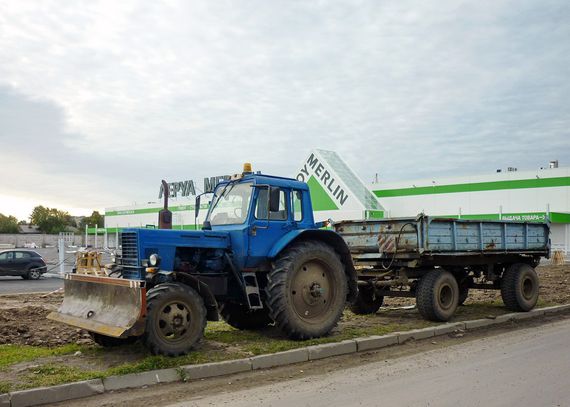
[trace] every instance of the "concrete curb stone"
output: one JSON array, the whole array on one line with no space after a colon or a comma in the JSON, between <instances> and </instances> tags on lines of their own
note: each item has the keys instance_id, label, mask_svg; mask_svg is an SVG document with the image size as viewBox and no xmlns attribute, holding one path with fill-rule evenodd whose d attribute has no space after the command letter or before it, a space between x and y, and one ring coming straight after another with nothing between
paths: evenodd
<instances>
[{"instance_id":1,"label":"concrete curb stone","mask_svg":"<svg viewBox=\"0 0 570 407\"><path fill-rule=\"evenodd\" d=\"M103 379L103 384L106 391L120 390L120 389L140 387L147 385L153 385L155 384L172 382L181 380L181 376L176 369L163 369L159 370L109 377Z\"/></svg>"},{"instance_id":2,"label":"concrete curb stone","mask_svg":"<svg viewBox=\"0 0 570 407\"><path fill-rule=\"evenodd\" d=\"M252 361L249 359L240 359L236 360L233 360L221 362L217 362L198 365L191 365L181 366L186 376L186 379L191 380L206 378L210 377L227 375L235 373L238 373L252 370Z\"/></svg>"},{"instance_id":3,"label":"concrete curb stone","mask_svg":"<svg viewBox=\"0 0 570 407\"><path fill-rule=\"evenodd\" d=\"M490 319L486 318L484 319L479 319L475 320L465 321L465 326L467 330L479 328L493 325L497 323L495 319Z\"/></svg>"},{"instance_id":4,"label":"concrete curb stone","mask_svg":"<svg viewBox=\"0 0 570 407\"><path fill-rule=\"evenodd\" d=\"M297 363L309 361L309 351L306 347L272 354L261 355L250 358L253 370L268 368Z\"/></svg>"},{"instance_id":5,"label":"concrete curb stone","mask_svg":"<svg viewBox=\"0 0 570 407\"><path fill-rule=\"evenodd\" d=\"M11 406L15 407L36 406L34 405L53 403L73 399L81 398L103 393L105 390L102 381L98 379L84 381L48 387L44 387L14 392L10 393Z\"/></svg>"},{"instance_id":6,"label":"concrete curb stone","mask_svg":"<svg viewBox=\"0 0 570 407\"><path fill-rule=\"evenodd\" d=\"M373 350L383 348L391 345L398 344L398 334L388 334L390 335L378 336L373 336L355 339L357 346L357 351L359 352L369 350Z\"/></svg>"},{"instance_id":7,"label":"concrete curb stone","mask_svg":"<svg viewBox=\"0 0 570 407\"><path fill-rule=\"evenodd\" d=\"M533 311L508 314L510 315L512 320L519 320L530 319L545 315L544 314L544 311L540 312L532 312L535 310L531 310Z\"/></svg>"},{"instance_id":8,"label":"concrete curb stone","mask_svg":"<svg viewBox=\"0 0 570 407\"><path fill-rule=\"evenodd\" d=\"M11 405L10 399L10 395L8 394L0 394L0 407L10 407Z\"/></svg>"},{"instance_id":9,"label":"concrete curb stone","mask_svg":"<svg viewBox=\"0 0 570 407\"><path fill-rule=\"evenodd\" d=\"M344 341L311 346L308 347L309 356L309 360L315 360L335 356L353 353L357 352L357 345L355 340L344 340Z\"/></svg>"},{"instance_id":10,"label":"concrete curb stone","mask_svg":"<svg viewBox=\"0 0 570 407\"><path fill-rule=\"evenodd\" d=\"M570 310L570 304L565 304L567 305L554 306L543 308L541 309L543 310L545 314L557 313L565 311Z\"/></svg>"},{"instance_id":11,"label":"concrete curb stone","mask_svg":"<svg viewBox=\"0 0 570 407\"><path fill-rule=\"evenodd\" d=\"M465 330L465 322L458 322L454 323L447 323L443 325L437 326L434 327L434 336L446 335L447 334L455 332L457 330Z\"/></svg>"},{"instance_id":12,"label":"concrete curb stone","mask_svg":"<svg viewBox=\"0 0 570 407\"><path fill-rule=\"evenodd\" d=\"M401 344L410 339L416 340L423 339L435 336L434 327L427 327L427 328L412 330L404 332L398 333L398 343Z\"/></svg>"}]
</instances>

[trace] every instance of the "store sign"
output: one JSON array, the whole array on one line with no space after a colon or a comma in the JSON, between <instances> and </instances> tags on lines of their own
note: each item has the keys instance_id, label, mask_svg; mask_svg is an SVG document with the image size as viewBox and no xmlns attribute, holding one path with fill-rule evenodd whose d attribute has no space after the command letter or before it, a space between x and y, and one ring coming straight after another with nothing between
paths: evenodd
<instances>
[{"instance_id":1,"label":"store sign","mask_svg":"<svg viewBox=\"0 0 570 407\"><path fill-rule=\"evenodd\" d=\"M335 199L336 202L343 206L349 197L347 192L336 181L332 171L327 168L312 152L307 161L300 170L296 177L297 180L303 182L307 182L311 174L315 176L321 185L329 191L331 196Z\"/></svg>"},{"instance_id":2,"label":"store sign","mask_svg":"<svg viewBox=\"0 0 570 407\"><path fill-rule=\"evenodd\" d=\"M185 197L192 196L196 196L196 190L195 185L193 180L187 180L185 181L181 181L168 183L168 194L169 198L172 198L180 196ZM219 176L204 178L204 183L203 192L209 193L213 191L215 187L220 181L230 179L230 175L223 175ZM161 183L158 199L162 199L165 192L162 184Z\"/></svg>"},{"instance_id":3,"label":"store sign","mask_svg":"<svg viewBox=\"0 0 570 407\"><path fill-rule=\"evenodd\" d=\"M545 213L526 213L524 214L503 214L501 217L502 220L520 221L533 222L544 222L548 219Z\"/></svg>"}]
</instances>

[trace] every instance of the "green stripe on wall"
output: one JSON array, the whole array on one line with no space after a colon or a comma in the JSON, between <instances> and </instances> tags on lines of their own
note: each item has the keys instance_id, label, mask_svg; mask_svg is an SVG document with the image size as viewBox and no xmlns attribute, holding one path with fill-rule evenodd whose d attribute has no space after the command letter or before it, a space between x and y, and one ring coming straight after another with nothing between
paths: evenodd
<instances>
[{"instance_id":1,"label":"green stripe on wall","mask_svg":"<svg viewBox=\"0 0 570 407\"><path fill-rule=\"evenodd\" d=\"M561 187L570 186L570 177L555 177L553 178L542 178L517 180L486 182L482 182L466 184L460 184L440 185L405 188L378 190L373 191L377 197L394 197L420 195L453 193L487 191L515 189L534 188Z\"/></svg>"},{"instance_id":2,"label":"green stripe on wall","mask_svg":"<svg viewBox=\"0 0 570 407\"><path fill-rule=\"evenodd\" d=\"M152 213L157 213L164 208L161 207L156 208L148 208L128 210L112 211L105 212L105 216L119 216L139 214ZM169 207L169 210L173 212L194 210L195 206L194 204L190 205L182 205ZM203 204L199 206L201 210L205 209L206 211L209 207L209 204Z\"/></svg>"}]
</instances>

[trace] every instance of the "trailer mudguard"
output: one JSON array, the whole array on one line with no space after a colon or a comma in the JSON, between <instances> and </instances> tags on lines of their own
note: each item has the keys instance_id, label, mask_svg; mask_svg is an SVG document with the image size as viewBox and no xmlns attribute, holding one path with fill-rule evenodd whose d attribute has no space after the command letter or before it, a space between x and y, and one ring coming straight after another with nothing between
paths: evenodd
<instances>
[{"instance_id":1,"label":"trailer mudguard","mask_svg":"<svg viewBox=\"0 0 570 407\"><path fill-rule=\"evenodd\" d=\"M303 230L294 230L287 233L278 240L269 252L267 256L270 260L276 257L293 242L304 240L314 240L321 241L328 244L338 252L345 267L345 273L347 277L348 287L348 292L347 301L351 302L356 299L357 291L357 276L349 249L344 240L339 234L331 230L315 229L307 229Z\"/></svg>"}]
</instances>

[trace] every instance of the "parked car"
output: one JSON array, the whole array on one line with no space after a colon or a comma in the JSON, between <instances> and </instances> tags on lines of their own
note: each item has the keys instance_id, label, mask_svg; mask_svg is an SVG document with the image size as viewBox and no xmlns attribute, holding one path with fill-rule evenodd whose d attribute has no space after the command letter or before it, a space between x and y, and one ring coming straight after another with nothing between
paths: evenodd
<instances>
[{"instance_id":1,"label":"parked car","mask_svg":"<svg viewBox=\"0 0 570 407\"><path fill-rule=\"evenodd\" d=\"M36 280L40 278L42 274L47 271L47 266L41 255L34 251L30 250L22 250L17 249L13 250L8 250L0 251L0 276L20 276L24 279L29 279Z\"/></svg>"}]
</instances>

